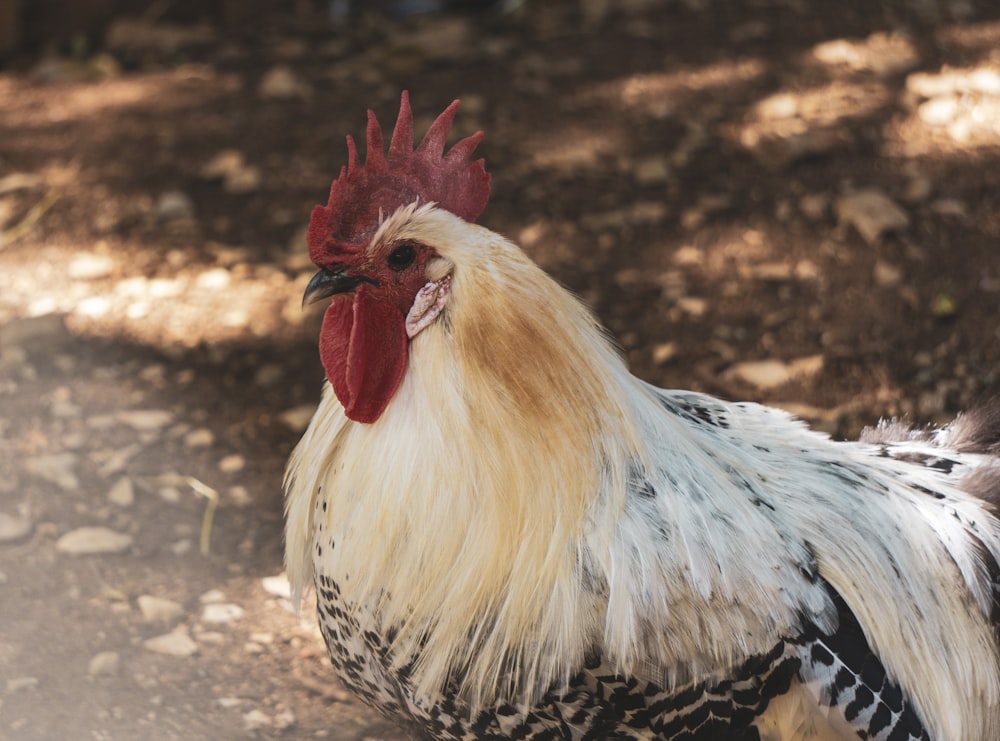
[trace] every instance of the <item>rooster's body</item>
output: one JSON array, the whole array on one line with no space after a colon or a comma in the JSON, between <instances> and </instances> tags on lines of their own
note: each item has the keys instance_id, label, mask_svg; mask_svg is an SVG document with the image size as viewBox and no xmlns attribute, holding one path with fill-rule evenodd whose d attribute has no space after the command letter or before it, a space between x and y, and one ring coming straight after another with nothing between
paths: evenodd
<instances>
[{"instance_id":1,"label":"rooster's body","mask_svg":"<svg viewBox=\"0 0 1000 741\"><path fill-rule=\"evenodd\" d=\"M288 574L299 591L312 578L317 590L321 628L340 677L369 702L414 723L422 734L437 739L920 739L992 741L1000 737L1000 652L998 648L1000 527L984 500L1000 495L1000 414L971 414L935 434L916 434L892 425L869 431L862 443L834 443L777 410L651 387L631 375L586 310L504 238L471 223L485 204L482 164L465 162L478 138L466 139L440 158L454 106L440 118L416 152L411 152L412 124L406 99L386 161L377 124L370 118L367 170L359 170L352 142L350 167L335 184L328 207L314 213L309 248L321 269L308 294L336 295L324 321L320 350L330 385L288 469Z\"/></svg>"}]
</instances>

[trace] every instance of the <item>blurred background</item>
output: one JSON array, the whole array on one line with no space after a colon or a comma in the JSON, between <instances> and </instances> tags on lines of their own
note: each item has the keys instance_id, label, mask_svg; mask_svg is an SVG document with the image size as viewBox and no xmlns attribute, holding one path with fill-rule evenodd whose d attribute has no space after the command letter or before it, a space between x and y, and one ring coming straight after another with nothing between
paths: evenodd
<instances>
[{"instance_id":1,"label":"blurred background","mask_svg":"<svg viewBox=\"0 0 1000 741\"><path fill-rule=\"evenodd\" d=\"M538 263L591 304L638 374L653 383L780 405L836 437L851 437L883 415L936 424L1000 389L1000 9L992 0L552 0L321 2L310 0L0 0L0 739L398 738L400 733L351 699L333 680L309 604L296 616L281 574L281 476L285 460L315 407L323 377L315 345L321 309L300 310L301 294L312 272L303 239L308 217L346 161L345 133L363 139L366 108L391 127L403 88L410 91L420 132L453 98L462 98L454 138L480 130L494 192L481 223L516 240Z\"/></svg>"}]
</instances>

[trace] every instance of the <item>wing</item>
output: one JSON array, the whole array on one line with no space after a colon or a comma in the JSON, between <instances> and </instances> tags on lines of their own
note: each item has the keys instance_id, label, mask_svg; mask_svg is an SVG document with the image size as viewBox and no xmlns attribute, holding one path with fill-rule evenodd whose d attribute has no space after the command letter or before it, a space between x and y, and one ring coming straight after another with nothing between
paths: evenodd
<instances>
[{"instance_id":1,"label":"wing","mask_svg":"<svg viewBox=\"0 0 1000 741\"><path fill-rule=\"evenodd\" d=\"M997 633L1000 527L984 494L1000 492L1000 415L989 413L939 433L904 439L897 429L885 439L836 444L780 411L751 404L729 404L703 395L646 388L653 400L643 420L653 463L637 466L625 515L630 530L648 530L647 542L632 534L637 566L627 581L640 587L628 596L643 618L630 624L631 636L658 624L665 635L636 641L643 651L674 673L679 662L697 679L705 667L737 666L742 657L763 655L781 639L800 645L801 706L817 708L834 728L872 738L1000 738L1000 653ZM613 656L621 656L613 631L608 646Z\"/></svg>"}]
</instances>

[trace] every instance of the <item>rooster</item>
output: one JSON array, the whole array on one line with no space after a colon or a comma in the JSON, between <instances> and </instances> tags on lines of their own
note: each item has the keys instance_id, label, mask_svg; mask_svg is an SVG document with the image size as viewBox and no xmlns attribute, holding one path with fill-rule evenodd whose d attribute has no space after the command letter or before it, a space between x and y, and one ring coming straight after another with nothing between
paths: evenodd
<instances>
[{"instance_id":1,"label":"rooster","mask_svg":"<svg viewBox=\"0 0 1000 741\"><path fill-rule=\"evenodd\" d=\"M511 242L474 222L487 204L490 179L481 160L470 159L482 132L445 147L458 100L440 115L414 149L412 111L405 92L387 153L378 119L369 111L365 164L348 136L349 162L333 185L327 205L314 208L308 232L309 254L319 270L306 289L304 303L330 298L318 341L327 380L319 407L290 460L286 476L286 563L297 600L310 582L316 589L320 625L336 672L361 698L433 739L848 739L994 741L1000 737L1000 526L992 505L1000 498L1000 406L987 406L933 432L889 422L867 430L859 443L834 442L781 411L752 403L731 403L695 392L658 389L632 376L592 315Z\"/></svg>"}]
</instances>

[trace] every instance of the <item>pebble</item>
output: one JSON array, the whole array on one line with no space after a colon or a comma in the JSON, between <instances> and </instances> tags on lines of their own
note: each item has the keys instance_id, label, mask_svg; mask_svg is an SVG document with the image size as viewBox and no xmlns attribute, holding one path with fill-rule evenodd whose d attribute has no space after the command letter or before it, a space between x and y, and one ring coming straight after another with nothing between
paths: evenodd
<instances>
[{"instance_id":1,"label":"pebble","mask_svg":"<svg viewBox=\"0 0 1000 741\"><path fill-rule=\"evenodd\" d=\"M107 676L117 674L120 662L120 658L118 653L113 651L105 651L97 654L92 657L88 665L88 675L93 676Z\"/></svg>"},{"instance_id":2,"label":"pebble","mask_svg":"<svg viewBox=\"0 0 1000 741\"><path fill-rule=\"evenodd\" d=\"M738 363L729 368L723 375L728 380L735 379L765 390L775 388L795 378L813 376L821 370L823 365L823 355L814 355L787 362L773 359Z\"/></svg>"},{"instance_id":3,"label":"pebble","mask_svg":"<svg viewBox=\"0 0 1000 741\"><path fill-rule=\"evenodd\" d=\"M30 676L25 676L8 679L6 683L6 689L7 693L12 693L30 689L35 689L40 683L38 678Z\"/></svg>"},{"instance_id":4,"label":"pebble","mask_svg":"<svg viewBox=\"0 0 1000 741\"><path fill-rule=\"evenodd\" d=\"M304 431L308 426L316 410L316 404L305 404L287 410L279 414L278 420L292 430L298 432Z\"/></svg>"},{"instance_id":5,"label":"pebble","mask_svg":"<svg viewBox=\"0 0 1000 741\"><path fill-rule=\"evenodd\" d=\"M163 193L158 199L155 206L155 215L159 221L189 221L195 219L195 211L194 204L190 197L180 191L175 190Z\"/></svg>"},{"instance_id":6,"label":"pebble","mask_svg":"<svg viewBox=\"0 0 1000 741\"><path fill-rule=\"evenodd\" d=\"M965 218L969 216L968 208L965 203L957 199L951 198L942 198L936 200L929 204L930 210L935 214L960 218Z\"/></svg>"},{"instance_id":7,"label":"pebble","mask_svg":"<svg viewBox=\"0 0 1000 741\"><path fill-rule=\"evenodd\" d=\"M274 596L287 599L291 599L291 587L287 575L283 573L278 575L262 578L261 585L266 592Z\"/></svg>"},{"instance_id":8,"label":"pebble","mask_svg":"<svg viewBox=\"0 0 1000 741\"><path fill-rule=\"evenodd\" d=\"M241 471L245 466L245 458L239 454L232 454L222 458L219 462L218 466L220 471L224 473L235 473Z\"/></svg>"},{"instance_id":9,"label":"pebble","mask_svg":"<svg viewBox=\"0 0 1000 741\"><path fill-rule=\"evenodd\" d=\"M877 285L881 287L893 287L899 284L902 279L902 270L898 267L882 260L877 260L873 269L873 277Z\"/></svg>"},{"instance_id":10,"label":"pebble","mask_svg":"<svg viewBox=\"0 0 1000 741\"><path fill-rule=\"evenodd\" d=\"M909 180L906 185L901 196L904 201L910 204L918 204L927 200L933 191L933 182L928 178L920 176L916 176Z\"/></svg>"},{"instance_id":11,"label":"pebble","mask_svg":"<svg viewBox=\"0 0 1000 741\"><path fill-rule=\"evenodd\" d=\"M818 61L831 66L843 66L855 71L870 71L881 77L902 73L914 68L919 62L919 54L913 42L902 33L877 32L861 40L837 39L821 43L813 48L813 55Z\"/></svg>"},{"instance_id":12,"label":"pebble","mask_svg":"<svg viewBox=\"0 0 1000 741\"><path fill-rule=\"evenodd\" d=\"M193 547L193 541L189 538L184 538L171 544L170 549L173 554L178 556L182 556L191 551Z\"/></svg>"},{"instance_id":13,"label":"pebble","mask_svg":"<svg viewBox=\"0 0 1000 741\"><path fill-rule=\"evenodd\" d=\"M143 648L156 653L178 657L186 657L191 656L198 652L198 646L183 627L179 627L173 631L147 640L143 642Z\"/></svg>"},{"instance_id":14,"label":"pebble","mask_svg":"<svg viewBox=\"0 0 1000 741\"><path fill-rule=\"evenodd\" d=\"M112 486L108 493L107 497L110 502L120 507L129 507L133 505L135 497L134 494L134 486L132 480L127 477L122 477Z\"/></svg>"},{"instance_id":15,"label":"pebble","mask_svg":"<svg viewBox=\"0 0 1000 741\"><path fill-rule=\"evenodd\" d=\"M244 153L235 149L224 149L211 158L202 168L200 172L201 177L207 180L223 180L223 190L232 194L242 194L252 192L258 189L261 181L260 169L246 163Z\"/></svg>"},{"instance_id":16,"label":"pebble","mask_svg":"<svg viewBox=\"0 0 1000 741\"><path fill-rule=\"evenodd\" d=\"M65 452L29 457L25 462L25 468L27 472L56 485L62 489L69 491L79 489L79 483L75 470L78 463L78 455L71 453Z\"/></svg>"},{"instance_id":17,"label":"pebble","mask_svg":"<svg viewBox=\"0 0 1000 741\"><path fill-rule=\"evenodd\" d=\"M237 485L227 489L227 497L232 500L233 504L238 507L245 507L252 503L252 498L246 487L242 485Z\"/></svg>"},{"instance_id":18,"label":"pebble","mask_svg":"<svg viewBox=\"0 0 1000 741\"><path fill-rule=\"evenodd\" d=\"M250 731L254 731L271 726L271 718L259 709L255 709L248 712L243 715L243 721L245 730Z\"/></svg>"},{"instance_id":19,"label":"pebble","mask_svg":"<svg viewBox=\"0 0 1000 741\"><path fill-rule=\"evenodd\" d=\"M73 530L60 537L56 544L57 551L71 555L89 555L119 553L125 551L132 545L133 539L131 535L115 531L108 528L99 527L82 527Z\"/></svg>"},{"instance_id":20,"label":"pebble","mask_svg":"<svg viewBox=\"0 0 1000 741\"><path fill-rule=\"evenodd\" d=\"M665 157L650 156L643 159L633 168L633 175L638 184L649 185L662 184L667 182L670 178L670 171L669 160Z\"/></svg>"},{"instance_id":21,"label":"pebble","mask_svg":"<svg viewBox=\"0 0 1000 741\"><path fill-rule=\"evenodd\" d=\"M685 296L677 300L677 307L683 312L693 317L698 317L703 316L706 312L708 307L708 303L706 299L699 297Z\"/></svg>"},{"instance_id":22,"label":"pebble","mask_svg":"<svg viewBox=\"0 0 1000 741\"><path fill-rule=\"evenodd\" d=\"M195 280L194 284L196 288L209 291L216 291L224 289L228 287L232 280L232 275L226 268L220 267L215 267L202 272Z\"/></svg>"},{"instance_id":23,"label":"pebble","mask_svg":"<svg viewBox=\"0 0 1000 741\"><path fill-rule=\"evenodd\" d=\"M33 531L33 524L30 519L0 512L0 543L6 543L16 541L26 537Z\"/></svg>"},{"instance_id":24,"label":"pebble","mask_svg":"<svg viewBox=\"0 0 1000 741\"><path fill-rule=\"evenodd\" d=\"M838 199L836 206L837 215L840 222L854 227L870 246L876 244L884 234L904 230L909 226L909 217L904 210L883 192L875 188L867 188L845 195Z\"/></svg>"},{"instance_id":25,"label":"pebble","mask_svg":"<svg viewBox=\"0 0 1000 741\"><path fill-rule=\"evenodd\" d=\"M220 589L212 589L202 594L199 598L199 602L203 604L212 604L225 602L226 596Z\"/></svg>"},{"instance_id":26,"label":"pebble","mask_svg":"<svg viewBox=\"0 0 1000 741\"><path fill-rule=\"evenodd\" d=\"M115 268L115 263L111 256L91 253L84 253L72 258L67 269L67 274L71 279L85 281L101 279L110 276Z\"/></svg>"},{"instance_id":27,"label":"pebble","mask_svg":"<svg viewBox=\"0 0 1000 741\"><path fill-rule=\"evenodd\" d=\"M245 611L238 605L230 603L211 603L205 605L202 614L201 618L203 622L215 624L225 624L240 620L244 617Z\"/></svg>"},{"instance_id":28,"label":"pebble","mask_svg":"<svg viewBox=\"0 0 1000 741\"><path fill-rule=\"evenodd\" d=\"M215 442L215 437L211 430L204 428L199 428L187 433L184 438L184 444L188 447L194 448L211 446Z\"/></svg>"},{"instance_id":29,"label":"pebble","mask_svg":"<svg viewBox=\"0 0 1000 741\"><path fill-rule=\"evenodd\" d=\"M762 166L774 172L782 170L803 158L826 154L840 144L840 137L836 131L824 129L809 128L783 135L778 135L761 131L755 128L745 128L740 137L740 142Z\"/></svg>"},{"instance_id":30,"label":"pebble","mask_svg":"<svg viewBox=\"0 0 1000 741\"><path fill-rule=\"evenodd\" d=\"M170 411L157 409L125 410L116 412L114 416L117 421L139 431L156 431L168 426L174 420L174 416Z\"/></svg>"},{"instance_id":31,"label":"pebble","mask_svg":"<svg viewBox=\"0 0 1000 741\"><path fill-rule=\"evenodd\" d=\"M689 245L684 245L677 249L673 256L673 261L677 264L683 266L693 266L701 264L704 258L704 253L702 249Z\"/></svg>"},{"instance_id":32,"label":"pebble","mask_svg":"<svg viewBox=\"0 0 1000 741\"><path fill-rule=\"evenodd\" d=\"M170 623L180 619L184 614L184 607L175 601L151 595L142 595L137 598L138 606L145 622L150 623Z\"/></svg>"},{"instance_id":33,"label":"pebble","mask_svg":"<svg viewBox=\"0 0 1000 741\"><path fill-rule=\"evenodd\" d=\"M654 347L652 352L653 362L659 365L666 364L676 356L678 351L675 342L666 342L658 344Z\"/></svg>"},{"instance_id":34,"label":"pebble","mask_svg":"<svg viewBox=\"0 0 1000 741\"><path fill-rule=\"evenodd\" d=\"M133 444L117 450L104 450L91 453L90 458L99 465L98 474L103 478L108 478L121 472L135 455L142 450L142 446L138 444ZM93 425L94 417L87 421L89 427Z\"/></svg>"},{"instance_id":35,"label":"pebble","mask_svg":"<svg viewBox=\"0 0 1000 741\"><path fill-rule=\"evenodd\" d=\"M290 67L282 64L274 66L263 75L258 87L258 92L264 99L285 100L300 97L307 97L311 92L309 85L298 78Z\"/></svg>"},{"instance_id":36,"label":"pebble","mask_svg":"<svg viewBox=\"0 0 1000 741\"><path fill-rule=\"evenodd\" d=\"M822 220L826 215L830 201L829 196L825 193L813 193L804 195L799 199L798 206L799 210L806 219L816 222Z\"/></svg>"}]
</instances>

